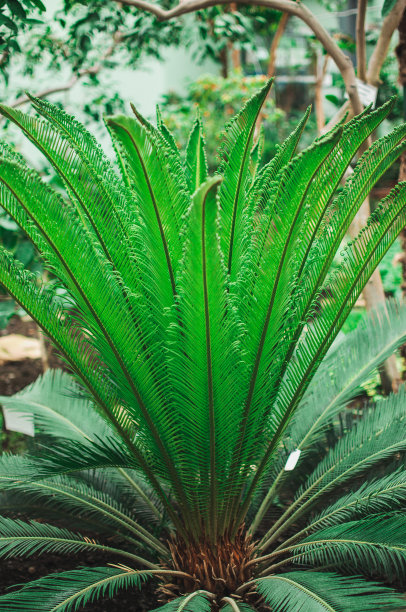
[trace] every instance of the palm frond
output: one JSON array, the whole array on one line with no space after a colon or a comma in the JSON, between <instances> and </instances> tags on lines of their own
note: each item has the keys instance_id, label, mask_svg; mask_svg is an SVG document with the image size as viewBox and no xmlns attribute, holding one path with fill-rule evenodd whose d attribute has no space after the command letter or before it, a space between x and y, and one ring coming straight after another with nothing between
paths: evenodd
<instances>
[{"instance_id":1,"label":"palm frond","mask_svg":"<svg viewBox=\"0 0 406 612\"><path fill-rule=\"evenodd\" d=\"M208 174L207 163L205 148L205 143L202 123L200 117L197 117L193 125L188 141L186 151L186 172L189 188L191 193L194 193L207 178Z\"/></svg>"},{"instance_id":2,"label":"palm frond","mask_svg":"<svg viewBox=\"0 0 406 612\"><path fill-rule=\"evenodd\" d=\"M273 435L273 441L263 457L253 484L256 485L277 447L277 442L321 361L333 341L366 282L396 237L406 221L406 183L397 186L382 202L375 214L371 215L369 222L352 245L347 248L344 261L333 282L329 284L327 298L321 311L308 326L307 331L297 345L294 358L289 361L286 372L285 384L281 385L277 400L270 416L270 431Z\"/></svg>"},{"instance_id":3,"label":"palm frond","mask_svg":"<svg viewBox=\"0 0 406 612\"><path fill-rule=\"evenodd\" d=\"M363 520L347 522L320 530L310 535L297 544L285 549L295 556L295 562L320 566L327 566L341 568L347 567L352 573L361 573L365 575L374 575L386 580L402 580L406 574L406 556L405 519L399 512L392 515L377 515Z\"/></svg>"},{"instance_id":4,"label":"palm frond","mask_svg":"<svg viewBox=\"0 0 406 612\"><path fill-rule=\"evenodd\" d=\"M184 487L188 490L192 502L207 508L207 497L210 495L211 533L217 532L217 527L213 522L221 518L221 502L225 499L220 486L227 476L230 458L230 439L235 441L235 428L229 419L230 405L239 383L238 355L233 342L232 320L227 316L228 298L225 267L220 252L217 222L218 209L215 197L215 190L220 180L219 176L206 180L195 194L187 220L188 232L184 258L178 281L179 298L172 314L172 320L168 334L168 347L171 357L169 373L174 391L173 405L180 408L176 408L179 425L178 436L184 450L184 460L179 461L178 468L184 475ZM190 448L190 432L197 442L196 447Z\"/></svg>"},{"instance_id":5,"label":"palm frond","mask_svg":"<svg viewBox=\"0 0 406 612\"><path fill-rule=\"evenodd\" d=\"M232 119L227 125L223 134L223 140L220 152L221 163L219 171L224 178L219 191L220 215L222 246L228 272L233 280L238 272L244 247L244 241L245 231L243 231L245 220L244 201L251 184L252 178L250 171L250 153L253 143L255 125L262 106L268 94L273 81L272 78L260 91L249 100L237 116Z\"/></svg>"},{"instance_id":6,"label":"palm frond","mask_svg":"<svg viewBox=\"0 0 406 612\"><path fill-rule=\"evenodd\" d=\"M83 568L49 575L29 583L18 591L0 597L0 605L5 610L23 612L30 612L34 609L40 612L73 612L89 603L104 597L113 598L121 590L140 589L150 575L146 572L142 572L128 568L109 567L99 567Z\"/></svg>"},{"instance_id":7,"label":"palm frond","mask_svg":"<svg viewBox=\"0 0 406 612\"><path fill-rule=\"evenodd\" d=\"M15 410L33 415L36 432L57 438L67 438L80 441L84 439L90 440L101 439L105 436L113 436L115 432L100 415L89 400L83 396L82 392L72 377L60 370L48 370L31 384L12 396L0 396L0 404L11 411Z\"/></svg>"},{"instance_id":8,"label":"palm frond","mask_svg":"<svg viewBox=\"0 0 406 612\"><path fill-rule=\"evenodd\" d=\"M406 424L404 411L405 399L405 390L402 388L397 395L393 395L377 404L374 409L370 410L358 424L342 438L338 442L326 455L295 495L294 501L273 526L263 540L263 550L265 550L281 531L285 531L292 523L305 514L325 495L342 486L351 479L365 473L379 463L395 456L395 454L406 450L406 443L405 430Z\"/></svg>"},{"instance_id":9,"label":"palm frond","mask_svg":"<svg viewBox=\"0 0 406 612\"><path fill-rule=\"evenodd\" d=\"M129 256L129 239L128 228L123 226L124 217L123 212L131 210L128 195L118 183L114 170L98 146L94 146L94 139L81 125L59 108L40 100L35 100L36 107L46 116L49 121L44 121L15 109L1 105L0 109L3 115L14 122L52 164L64 182L72 202L76 205L79 216L89 232L99 243L103 252L127 281L134 277L134 265ZM134 221L130 219L129 224Z\"/></svg>"},{"instance_id":10,"label":"palm frond","mask_svg":"<svg viewBox=\"0 0 406 612\"><path fill-rule=\"evenodd\" d=\"M137 504L138 500L134 500L132 506L125 505L103 489L94 487L90 479L81 478L81 474L69 477L64 475L40 480L32 480L32 476L38 468L36 461L31 459L31 467L28 460L19 466L19 477L15 476L16 465L11 457L2 457L0 465L0 480L2 495L0 499L0 510L7 512L10 505L10 497L15 503L14 507L20 512L33 506L41 508L41 512L56 516L60 513L77 519L78 524L83 517L88 530L88 521L92 520L105 530L110 529L110 534L133 543L136 537L135 545L141 542L160 554L167 555L169 551L151 534L152 528L150 517L147 524L148 530L140 524ZM152 517L156 524L157 517Z\"/></svg>"},{"instance_id":11,"label":"palm frond","mask_svg":"<svg viewBox=\"0 0 406 612\"><path fill-rule=\"evenodd\" d=\"M253 523L252 529L256 529L281 487L292 487L291 479L296 475L284 470L288 454L296 449L301 449L300 464L315 452L324 441L324 434L338 414L344 407L358 392L361 384L366 381L376 367L394 352L405 340L406 320L406 306L401 302L393 300L365 316L356 329L349 333L325 359L313 378L286 431L284 442L285 453L281 451L258 493L258 498L262 495L262 503ZM267 486L267 492L264 498L264 491Z\"/></svg>"},{"instance_id":12,"label":"palm frond","mask_svg":"<svg viewBox=\"0 0 406 612\"><path fill-rule=\"evenodd\" d=\"M311 533L317 528L329 527L356 519L364 518L370 515L384 513L402 509L406 501L406 473L402 467L382 478L366 482L359 488L341 497L336 501L326 507L312 519L303 530L304 533Z\"/></svg>"},{"instance_id":13,"label":"palm frond","mask_svg":"<svg viewBox=\"0 0 406 612\"><path fill-rule=\"evenodd\" d=\"M69 555L89 550L101 553L105 553L130 559L134 562L141 563L144 567L157 568L154 564L130 552L121 549L110 547L64 528L51 525L41 522L26 522L16 519L0 517L0 554L1 558L20 557L29 557L35 555L50 553Z\"/></svg>"},{"instance_id":14,"label":"palm frond","mask_svg":"<svg viewBox=\"0 0 406 612\"><path fill-rule=\"evenodd\" d=\"M152 611L153 612L210 612L211 608L211 601L213 598L212 594L202 590L198 590L188 595L176 599Z\"/></svg>"},{"instance_id":15,"label":"palm frond","mask_svg":"<svg viewBox=\"0 0 406 612\"><path fill-rule=\"evenodd\" d=\"M238 470L243 465L255 463L255 455L258 451L258 432L263 430L264 421L269 415L263 410L266 405L271 406L277 393L281 370L283 366L283 349L288 347L289 335L287 331L286 310L289 303L292 289L292 265L295 253L295 244L300 235L300 220L305 213L302 203L310 181L322 163L332 152L341 134L341 127L328 135L316 145L312 145L281 171L279 179L275 184L275 193L271 200L281 208L272 215L268 214L266 224L261 230L273 246L264 252L255 242L246 257L249 262L246 269L248 278L241 281L241 293L237 294L238 306L244 323L249 331L244 339L246 354L245 358L251 374L247 387L245 404L240 424L239 440L233 462ZM270 426L271 431L275 432L277 428L275 421L282 421L288 413L280 411L276 407Z\"/></svg>"},{"instance_id":16,"label":"palm frond","mask_svg":"<svg viewBox=\"0 0 406 612\"><path fill-rule=\"evenodd\" d=\"M275 611L289 609L289 612L338 612L373 612L386 609L404 608L404 601L397 593L374 582L368 582L360 578L350 577L344 577L334 573L308 572L295 571L263 578L256 581L258 591Z\"/></svg>"}]
</instances>

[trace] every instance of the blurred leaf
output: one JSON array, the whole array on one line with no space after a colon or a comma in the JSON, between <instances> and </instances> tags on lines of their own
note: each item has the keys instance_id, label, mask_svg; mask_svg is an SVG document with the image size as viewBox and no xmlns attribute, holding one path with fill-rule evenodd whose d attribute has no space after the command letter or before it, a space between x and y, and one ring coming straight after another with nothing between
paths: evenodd
<instances>
[{"instance_id":1,"label":"blurred leaf","mask_svg":"<svg viewBox=\"0 0 406 612\"><path fill-rule=\"evenodd\" d=\"M27 241L23 241L18 244L15 255L18 260L19 260L26 266L31 262L35 254L35 249L31 242Z\"/></svg>"},{"instance_id":2,"label":"blurred leaf","mask_svg":"<svg viewBox=\"0 0 406 612\"><path fill-rule=\"evenodd\" d=\"M4 301L0 301L0 330L5 329L11 317L13 316L15 308L15 304L13 300L6 300Z\"/></svg>"},{"instance_id":3,"label":"blurred leaf","mask_svg":"<svg viewBox=\"0 0 406 612\"><path fill-rule=\"evenodd\" d=\"M397 2L397 0L385 0L382 9L382 17L386 17L392 10L396 4Z\"/></svg>"}]
</instances>

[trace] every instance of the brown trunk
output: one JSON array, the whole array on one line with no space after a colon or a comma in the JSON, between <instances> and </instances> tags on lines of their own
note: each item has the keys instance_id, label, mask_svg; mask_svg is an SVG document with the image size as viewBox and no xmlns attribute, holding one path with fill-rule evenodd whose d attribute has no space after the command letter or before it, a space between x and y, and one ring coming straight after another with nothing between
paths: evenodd
<instances>
[{"instance_id":1,"label":"brown trunk","mask_svg":"<svg viewBox=\"0 0 406 612\"><path fill-rule=\"evenodd\" d=\"M187 573L193 580L186 578L175 579L169 584L159 587L160 601L169 601L177 597L182 593L189 592L194 588L206 590L216 596L215 604L220 602L222 598L234 593L239 586L252 578L253 565L247 566L248 562L254 558L254 544L251 537L247 533L243 525L232 540L226 536L221 537L218 542L214 545L206 541L196 543L190 542L186 543L180 538L174 537L168 542L171 553L170 569Z\"/></svg>"},{"instance_id":2,"label":"brown trunk","mask_svg":"<svg viewBox=\"0 0 406 612\"><path fill-rule=\"evenodd\" d=\"M270 78L274 76L275 74L277 51L279 44L286 27L289 17L289 13L283 13L278 25L277 29L271 43L268 63L267 72L267 77ZM264 116L262 112L261 112L258 117L256 124L255 129L254 139L256 140L259 135L261 126Z\"/></svg>"},{"instance_id":3,"label":"brown trunk","mask_svg":"<svg viewBox=\"0 0 406 612\"><path fill-rule=\"evenodd\" d=\"M316 78L315 85L315 110L318 134L322 134L325 124L325 118L323 104L322 87L323 83L327 70L329 56L325 54L324 58L317 54L316 59L315 74Z\"/></svg>"},{"instance_id":4,"label":"brown trunk","mask_svg":"<svg viewBox=\"0 0 406 612\"><path fill-rule=\"evenodd\" d=\"M225 47L220 50L219 54L219 58L221 63L221 73L223 78L228 78L228 52L227 47Z\"/></svg>"},{"instance_id":5,"label":"brown trunk","mask_svg":"<svg viewBox=\"0 0 406 612\"><path fill-rule=\"evenodd\" d=\"M231 63L233 70L237 70L241 69L241 53L240 49L235 48L235 47L230 41L229 45L229 49L231 56ZM232 12L236 12L237 10L237 4L233 2L233 3L230 4L230 11Z\"/></svg>"},{"instance_id":6,"label":"brown trunk","mask_svg":"<svg viewBox=\"0 0 406 612\"><path fill-rule=\"evenodd\" d=\"M398 27L399 37L399 42L396 48L396 53L398 61L398 74L399 82L403 87L403 94L405 97L406 85L406 9L403 14ZM401 258L402 270L402 292L403 296L406 296L406 229L404 229L401 234L400 239L401 237L402 254ZM403 153L400 160L399 181L406 181L406 154ZM406 362L406 345L403 345L400 350L404 366ZM404 98L403 102L404 106L404 113L406 116L406 102ZM405 377L406 368L404 367L403 377Z\"/></svg>"},{"instance_id":7,"label":"brown trunk","mask_svg":"<svg viewBox=\"0 0 406 612\"><path fill-rule=\"evenodd\" d=\"M267 75L269 78L275 75L276 62L277 50L281 39L286 27L289 17L289 13L283 13L278 25L278 27L272 40L268 62Z\"/></svg>"}]
</instances>

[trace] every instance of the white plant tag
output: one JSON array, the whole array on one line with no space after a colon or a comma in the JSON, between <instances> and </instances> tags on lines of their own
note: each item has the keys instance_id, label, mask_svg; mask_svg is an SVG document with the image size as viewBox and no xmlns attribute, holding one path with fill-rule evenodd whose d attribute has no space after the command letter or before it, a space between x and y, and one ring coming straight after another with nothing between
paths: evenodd
<instances>
[{"instance_id":1,"label":"white plant tag","mask_svg":"<svg viewBox=\"0 0 406 612\"><path fill-rule=\"evenodd\" d=\"M3 408L3 413L5 424L5 428L10 431L18 432L33 437L35 436L34 425L34 419L32 414L17 411Z\"/></svg>"},{"instance_id":2,"label":"white plant tag","mask_svg":"<svg viewBox=\"0 0 406 612\"><path fill-rule=\"evenodd\" d=\"M297 449L290 453L290 454L285 465L284 471L292 471L295 467L299 459L301 453L301 449Z\"/></svg>"},{"instance_id":3,"label":"white plant tag","mask_svg":"<svg viewBox=\"0 0 406 612\"><path fill-rule=\"evenodd\" d=\"M356 82L358 94L361 102L364 106L368 106L372 104L374 108L376 101L378 88L372 85L366 83L357 78L356 77ZM344 98L348 99L348 94L346 93Z\"/></svg>"}]
</instances>

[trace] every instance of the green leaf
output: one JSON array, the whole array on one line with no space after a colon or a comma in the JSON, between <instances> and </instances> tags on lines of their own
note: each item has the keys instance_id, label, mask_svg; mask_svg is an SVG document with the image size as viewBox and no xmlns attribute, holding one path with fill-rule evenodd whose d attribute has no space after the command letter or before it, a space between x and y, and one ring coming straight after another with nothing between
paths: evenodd
<instances>
[{"instance_id":1,"label":"green leaf","mask_svg":"<svg viewBox=\"0 0 406 612\"><path fill-rule=\"evenodd\" d=\"M142 561L139 557L129 552L104 545L64 528L57 527L41 522L26 522L16 519L0 517L0 554L1 558L20 557L27 557L49 553L68 555L90 550L100 553L104 552L130 559L134 562Z\"/></svg>"},{"instance_id":2,"label":"green leaf","mask_svg":"<svg viewBox=\"0 0 406 612\"><path fill-rule=\"evenodd\" d=\"M29 583L19 591L0 597L0 606L10 611L30 612L34 609L40 612L73 612L92 602L104 597L113 598L120 590L135 589L140 589L149 576L148 572L143 572L129 568L109 567L101 567L83 568L49 575Z\"/></svg>"},{"instance_id":3,"label":"green leaf","mask_svg":"<svg viewBox=\"0 0 406 612\"><path fill-rule=\"evenodd\" d=\"M348 567L352 573L361 573L368 576L372 574L377 575L384 579L393 581L401 579L406 575L406 557L405 520L402 515L395 513L391 515L376 515L363 520L347 522L320 530L312 534L290 549L298 562L319 566Z\"/></svg>"},{"instance_id":4,"label":"green leaf","mask_svg":"<svg viewBox=\"0 0 406 612\"><path fill-rule=\"evenodd\" d=\"M403 606L404 602L400 596L393 591L374 582L369 582L353 577L344 577L333 573L307 572L296 571L267 577L256 581L258 591L272 608L276 610L285 610L287 605L290 612L300 612L304 610L308 612L374 612L379 609L392 609L396 606Z\"/></svg>"},{"instance_id":5,"label":"green leaf","mask_svg":"<svg viewBox=\"0 0 406 612\"><path fill-rule=\"evenodd\" d=\"M253 142L255 126L262 106L268 94L273 81L271 78L262 89L248 101L240 113L227 124L223 137L223 141L220 153L222 161L219 171L224 177L219 193L220 209L220 220L222 228L222 247L225 257L228 273L235 277L239 269L243 247L240 242L243 237L244 211L244 202L252 180L249 170L250 162L250 154Z\"/></svg>"},{"instance_id":6,"label":"green leaf","mask_svg":"<svg viewBox=\"0 0 406 612\"><path fill-rule=\"evenodd\" d=\"M194 123L188 141L186 151L186 170L190 192L193 194L206 179L208 175L206 154L205 151L205 144L203 132L203 127L199 116Z\"/></svg>"},{"instance_id":7,"label":"green leaf","mask_svg":"<svg viewBox=\"0 0 406 612\"><path fill-rule=\"evenodd\" d=\"M383 6L382 7L382 11L381 13L382 17L386 17L393 9L397 3L397 0L384 0Z\"/></svg>"},{"instance_id":8,"label":"green leaf","mask_svg":"<svg viewBox=\"0 0 406 612\"><path fill-rule=\"evenodd\" d=\"M213 595L203 590L199 590L191 593L183 597L180 597L152 611L153 612L210 612L211 608L211 599L213 599Z\"/></svg>"}]
</instances>

